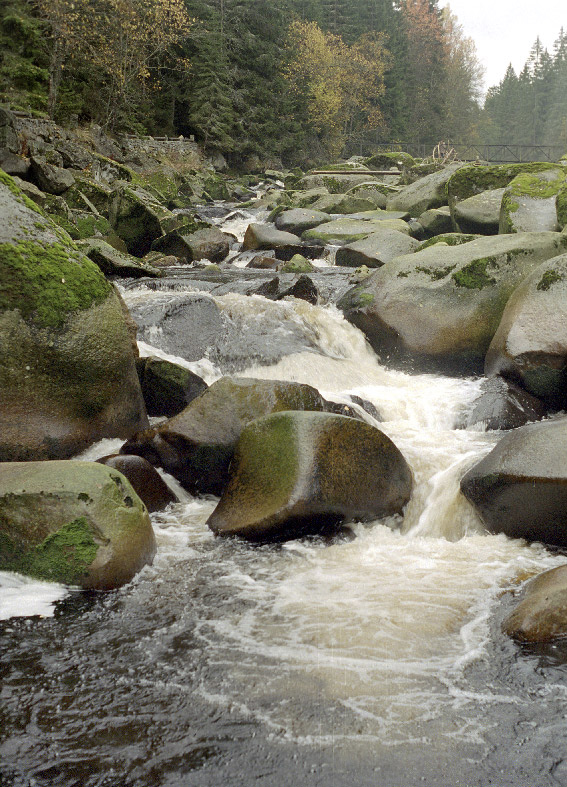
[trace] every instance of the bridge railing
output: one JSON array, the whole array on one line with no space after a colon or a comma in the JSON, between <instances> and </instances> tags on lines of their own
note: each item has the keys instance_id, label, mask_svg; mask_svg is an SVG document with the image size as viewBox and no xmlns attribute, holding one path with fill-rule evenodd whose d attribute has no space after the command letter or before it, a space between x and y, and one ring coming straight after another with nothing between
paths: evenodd
<instances>
[{"instance_id":1,"label":"bridge railing","mask_svg":"<svg viewBox=\"0 0 567 787\"><path fill-rule=\"evenodd\" d=\"M511 163L541 161L557 162L567 152L567 146L563 145L545 144L525 145L504 143L500 144L471 144L450 142L450 146L455 152L455 159L463 161L487 161L495 163ZM394 142L371 142L367 141L364 146L369 155L381 150L394 152L399 151L406 152L417 158L426 158L432 156L435 145L428 143ZM355 154L357 150L351 150L350 155Z\"/></svg>"}]
</instances>

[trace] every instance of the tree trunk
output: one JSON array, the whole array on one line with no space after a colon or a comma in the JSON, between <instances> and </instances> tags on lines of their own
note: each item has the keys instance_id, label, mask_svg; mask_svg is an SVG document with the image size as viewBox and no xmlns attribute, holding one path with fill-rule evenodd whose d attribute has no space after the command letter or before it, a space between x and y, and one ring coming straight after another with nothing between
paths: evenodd
<instances>
[{"instance_id":1,"label":"tree trunk","mask_svg":"<svg viewBox=\"0 0 567 787\"><path fill-rule=\"evenodd\" d=\"M49 83L48 104L47 108L50 119L54 120L57 104L58 96L62 75L65 50L65 46L60 36L56 35L54 39L53 47L50 60L49 69Z\"/></svg>"}]
</instances>

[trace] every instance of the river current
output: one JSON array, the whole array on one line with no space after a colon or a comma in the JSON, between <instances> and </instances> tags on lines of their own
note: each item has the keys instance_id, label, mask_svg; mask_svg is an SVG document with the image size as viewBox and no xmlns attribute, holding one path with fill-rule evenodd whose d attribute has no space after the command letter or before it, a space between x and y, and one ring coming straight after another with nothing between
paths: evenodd
<instances>
[{"instance_id":1,"label":"river current","mask_svg":"<svg viewBox=\"0 0 567 787\"><path fill-rule=\"evenodd\" d=\"M349 401L352 393L375 405L382 422L364 416L392 438L412 467L416 487L403 517L350 526L332 540L317 538L259 547L215 538L204 523L216 504L215 498L194 498L180 490L183 501L152 517L159 548L153 566L145 568L128 586L109 594L83 594L5 573L0 579L0 773L1 787L158 787L274 785L412 787L543 787L567 784L567 689L564 648L554 646L539 652L521 649L502 635L499 624L510 607L514 590L525 578L566 561L543 547L488 534L459 490L459 480L502 436L498 433L453 428L458 417L477 397L481 381L402 373L384 368L358 331L332 306L319 307L292 299L274 303L259 296L228 294L214 299L237 325L306 335L310 349L288 355L270 366L250 364L239 375L307 382L335 401ZM189 363L162 350L158 331L151 344L140 342L141 354L160 354L200 372L210 383L224 372L209 359ZM124 293L130 307L164 296L141 283ZM92 459L117 449L122 442L109 440L92 447L81 458Z\"/></svg>"}]
</instances>

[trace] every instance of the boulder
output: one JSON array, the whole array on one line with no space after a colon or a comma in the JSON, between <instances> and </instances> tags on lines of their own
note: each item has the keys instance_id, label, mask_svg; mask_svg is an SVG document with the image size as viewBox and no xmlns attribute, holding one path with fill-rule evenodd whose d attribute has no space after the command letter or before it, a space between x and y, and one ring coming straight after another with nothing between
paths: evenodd
<instances>
[{"instance_id":1,"label":"boulder","mask_svg":"<svg viewBox=\"0 0 567 787\"><path fill-rule=\"evenodd\" d=\"M558 225L563 231L567 226L567 184L564 184L558 193L556 199L556 210Z\"/></svg>"},{"instance_id":2,"label":"boulder","mask_svg":"<svg viewBox=\"0 0 567 787\"><path fill-rule=\"evenodd\" d=\"M0 147L0 168L2 168L6 174L13 176L11 177L17 176L24 179L28 177L30 165L29 161L20 156L13 153L5 147Z\"/></svg>"},{"instance_id":3,"label":"boulder","mask_svg":"<svg viewBox=\"0 0 567 787\"><path fill-rule=\"evenodd\" d=\"M540 400L532 396L516 385L498 376L484 381L481 386L482 393L474 402L469 412L460 416L455 428L460 429L477 428L481 427L485 430L503 430L514 429L533 421L537 421L544 417L545 409Z\"/></svg>"},{"instance_id":4,"label":"boulder","mask_svg":"<svg viewBox=\"0 0 567 787\"><path fill-rule=\"evenodd\" d=\"M231 237L215 227L207 227L196 231L188 235L182 235L183 239L187 244L189 251L188 261L196 261L204 259L214 262L221 262L228 256L230 249Z\"/></svg>"},{"instance_id":5,"label":"boulder","mask_svg":"<svg viewBox=\"0 0 567 787\"><path fill-rule=\"evenodd\" d=\"M61 157L63 167L78 170L83 170L88 168L93 163L94 157L84 146L69 140L57 140L55 143L55 148Z\"/></svg>"},{"instance_id":6,"label":"boulder","mask_svg":"<svg viewBox=\"0 0 567 787\"><path fill-rule=\"evenodd\" d=\"M9 153L19 154L21 145L20 140L16 127L16 119L14 114L5 107L0 107L0 149L6 149Z\"/></svg>"},{"instance_id":7,"label":"boulder","mask_svg":"<svg viewBox=\"0 0 567 787\"><path fill-rule=\"evenodd\" d=\"M452 176L463 164L451 164L438 171L424 177L405 187L398 194L390 196L387 203L388 210L399 210L408 211L413 217L417 217L427 210L447 205L447 197L446 186Z\"/></svg>"},{"instance_id":8,"label":"boulder","mask_svg":"<svg viewBox=\"0 0 567 787\"><path fill-rule=\"evenodd\" d=\"M266 269L271 269L275 270L280 262L274 257L260 255L256 255L246 266L247 268Z\"/></svg>"},{"instance_id":9,"label":"boulder","mask_svg":"<svg viewBox=\"0 0 567 787\"><path fill-rule=\"evenodd\" d=\"M207 389L207 384L199 376L182 366L156 357L149 357L140 360L137 365L140 381L148 415L153 416L165 416L170 417L179 413L192 401Z\"/></svg>"},{"instance_id":10,"label":"boulder","mask_svg":"<svg viewBox=\"0 0 567 787\"><path fill-rule=\"evenodd\" d=\"M554 256L567 246L567 238L557 233L525 233L481 238L456 247L437 245L394 259L376 271L366 280L345 295L338 303L348 319L365 333L376 352L396 365L408 368L457 374L478 373L482 371L486 351L497 329L506 303L512 292L541 262Z\"/></svg>"},{"instance_id":11,"label":"boulder","mask_svg":"<svg viewBox=\"0 0 567 787\"><path fill-rule=\"evenodd\" d=\"M323 245L312 242L305 243L284 245L276 248L274 254L276 260L283 261L290 261L297 253L306 258L312 260L321 258L327 256L328 252Z\"/></svg>"},{"instance_id":12,"label":"boulder","mask_svg":"<svg viewBox=\"0 0 567 787\"><path fill-rule=\"evenodd\" d=\"M375 202L359 195L334 194L330 194L321 197L314 202L312 206L313 209L328 214L351 214L363 211L372 210L376 208ZM304 227L304 229L309 229L309 227ZM327 215L326 220L329 220Z\"/></svg>"},{"instance_id":13,"label":"boulder","mask_svg":"<svg viewBox=\"0 0 567 787\"><path fill-rule=\"evenodd\" d=\"M160 270L130 255L117 250L104 240L96 238L91 238L87 240L79 241L77 245L80 250L99 267L102 272L107 276L130 277L154 277L162 275Z\"/></svg>"},{"instance_id":14,"label":"boulder","mask_svg":"<svg viewBox=\"0 0 567 787\"><path fill-rule=\"evenodd\" d=\"M337 171L337 173L322 175L308 175L301 179L298 184L300 189L307 190L320 187L325 187L330 194L344 194L353 187L361 183L366 183L373 180L368 174L353 174Z\"/></svg>"},{"instance_id":15,"label":"boulder","mask_svg":"<svg viewBox=\"0 0 567 787\"><path fill-rule=\"evenodd\" d=\"M366 521L400 513L410 498L412 486L411 470L400 452L387 436L367 423L338 415L309 412L281 412L255 420L244 429L238 441L227 484L218 505L208 520L208 526L219 536L238 536L255 541L278 541L331 530L340 522L358 520Z\"/></svg>"},{"instance_id":16,"label":"boulder","mask_svg":"<svg viewBox=\"0 0 567 787\"><path fill-rule=\"evenodd\" d=\"M405 222L399 219L386 221L345 218L330 221L310 230L305 231L302 235L304 241L314 241L326 244L345 245L365 238L375 232L380 232L387 228L395 229L401 232L406 231L409 235L409 228Z\"/></svg>"},{"instance_id":17,"label":"boulder","mask_svg":"<svg viewBox=\"0 0 567 787\"><path fill-rule=\"evenodd\" d=\"M24 197L9 177L0 173L0 275L2 282L0 299L0 461L68 458L103 437L127 436L148 425L128 330L119 297L95 264L82 254L66 234L52 223L35 205Z\"/></svg>"},{"instance_id":18,"label":"boulder","mask_svg":"<svg viewBox=\"0 0 567 787\"><path fill-rule=\"evenodd\" d=\"M162 221L168 218L173 219L173 214L164 208L148 193L139 187L123 184L115 189L109 208L109 220L116 232L125 242L129 253L141 257L145 255L151 249L153 241L163 235Z\"/></svg>"},{"instance_id":19,"label":"boulder","mask_svg":"<svg viewBox=\"0 0 567 787\"><path fill-rule=\"evenodd\" d=\"M296 244L300 244L300 239L297 235L279 230L272 225L252 223L248 227L245 234L242 249L249 250L274 249L283 245Z\"/></svg>"},{"instance_id":20,"label":"boulder","mask_svg":"<svg viewBox=\"0 0 567 787\"><path fill-rule=\"evenodd\" d=\"M527 163L484 165L468 164L461 167L452 175L447 184L447 194L449 207L453 211L457 203L463 200L486 191L504 188L518 175L525 173L535 173L557 168L557 165L545 162L529 162Z\"/></svg>"},{"instance_id":21,"label":"boulder","mask_svg":"<svg viewBox=\"0 0 567 787\"><path fill-rule=\"evenodd\" d=\"M473 505L490 532L503 533L513 538L520 538L563 547L567 546L567 417L556 420L529 424L507 433L490 454L466 473L461 482L461 491Z\"/></svg>"},{"instance_id":22,"label":"boulder","mask_svg":"<svg viewBox=\"0 0 567 787\"><path fill-rule=\"evenodd\" d=\"M328 221L329 217L326 213L316 210L303 209L295 208L296 209L287 210L279 214L274 222L277 229L285 232L289 232L293 234L300 235L303 231L317 226L317 225Z\"/></svg>"},{"instance_id":23,"label":"boulder","mask_svg":"<svg viewBox=\"0 0 567 787\"><path fill-rule=\"evenodd\" d=\"M300 254L295 254L290 260L285 262L281 265L280 270L283 273L304 274L315 270L315 266L306 258Z\"/></svg>"},{"instance_id":24,"label":"boulder","mask_svg":"<svg viewBox=\"0 0 567 787\"><path fill-rule=\"evenodd\" d=\"M455 246L463 244L482 237L481 235L477 234L453 233L444 233L421 242L418 250L422 250L431 246L441 244L449 246Z\"/></svg>"},{"instance_id":25,"label":"boulder","mask_svg":"<svg viewBox=\"0 0 567 787\"><path fill-rule=\"evenodd\" d=\"M34 184L28 181L20 179L17 175L12 178L17 187L21 190L22 194L29 198L33 202L40 207L44 207L46 203L47 195L43 192Z\"/></svg>"},{"instance_id":26,"label":"boulder","mask_svg":"<svg viewBox=\"0 0 567 787\"><path fill-rule=\"evenodd\" d=\"M64 193L64 198L69 207L74 209L85 210L87 205L93 206L94 210L98 212L102 215L108 217L109 205L113 195L113 191L109 185L97 182L81 174L74 172L75 183Z\"/></svg>"},{"instance_id":27,"label":"boulder","mask_svg":"<svg viewBox=\"0 0 567 787\"><path fill-rule=\"evenodd\" d=\"M453 228L449 207L445 206L440 208L434 208L426 211L420 215L418 221L428 235L438 235L451 232Z\"/></svg>"},{"instance_id":28,"label":"boulder","mask_svg":"<svg viewBox=\"0 0 567 787\"><path fill-rule=\"evenodd\" d=\"M393 168L399 169L412 167L416 162L414 158L408 153L400 151L383 151L375 154L364 160L364 165L370 169L383 170Z\"/></svg>"},{"instance_id":29,"label":"boulder","mask_svg":"<svg viewBox=\"0 0 567 787\"><path fill-rule=\"evenodd\" d=\"M168 486L154 467L142 457L133 455L120 455L116 454L100 458L97 462L107 467L113 468L125 476L150 513L165 509L169 504L179 502L178 498Z\"/></svg>"},{"instance_id":30,"label":"boulder","mask_svg":"<svg viewBox=\"0 0 567 787\"><path fill-rule=\"evenodd\" d=\"M494 235L499 233L501 204L505 189L492 189L472 196L458 202L454 205L451 215L456 229L462 233L475 233L485 235Z\"/></svg>"},{"instance_id":31,"label":"boulder","mask_svg":"<svg viewBox=\"0 0 567 787\"><path fill-rule=\"evenodd\" d=\"M349 267L358 267L365 264L368 268L377 268L394 258L415 251L419 246L419 242L406 234L395 230L386 229L382 231L373 233L364 239L344 246L337 250L334 264Z\"/></svg>"},{"instance_id":32,"label":"boulder","mask_svg":"<svg viewBox=\"0 0 567 787\"><path fill-rule=\"evenodd\" d=\"M261 416L284 410L308 410L327 411L331 405L311 386L293 382L224 377L214 383L201 395L192 401L181 413L155 428L140 433L122 447L121 453L136 454L144 457L153 464L161 466L191 492L220 494L226 482L228 469L238 437L247 424Z\"/></svg>"},{"instance_id":33,"label":"boulder","mask_svg":"<svg viewBox=\"0 0 567 787\"><path fill-rule=\"evenodd\" d=\"M516 176L505 189L501 204L499 233L552 231L556 231L560 229L557 216L556 203L557 195L565 185L567 174L562 166L537 173L526 173Z\"/></svg>"},{"instance_id":34,"label":"boulder","mask_svg":"<svg viewBox=\"0 0 567 787\"><path fill-rule=\"evenodd\" d=\"M324 186L322 186L312 188L296 190L290 193L291 206L299 208L305 208L310 207L320 196L327 195L331 192Z\"/></svg>"},{"instance_id":35,"label":"boulder","mask_svg":"<svg viewBox=\"0 0 567 787\"><path fill-rule=\"evenodd\" d=\"M488 375L498 374L513 380L527 391L553 406L561 408L567 406L567 254L562 254L538 266L518 287L510 298L503 313L501 321L488 349L484 369Z\"/></svg>"},{"instance_id":36,"label":"boulder","mask_svg":"<svg viewBox=\"0 0 567 787\"><path fill-rule=\"evenodd\" d=\"M531 580L524 586L522 599L508 617L503 621L502 628L507 635L522 643L548 643L567 637L567 566L563 565L542 573Z\"/></svg>"},{"instance_id":37,"label":"boulder","mask_svg":"<svg viewBox=\"0 0 567 787\"><path fill-rule=\"evenodd\" d=\"M155 538L146 508L126 478L115 470L96 463L73 461L0 463L0 569L15 571L41 579L79 586L85 589L108 590L125 584L146 565L152 562L156 549Z\"/></svg>"},{"instance_id":38,"label":"boulder","mask_svg":"<svg viewBox=\"0 0 567 787\"><path fill-rule=\"evenodd\" d=\"M38 187L44 192L51 194L60 195L67 191L75 182L73 175L67 170L53 165L49 163L42 157L32 157L30 164L30 176Z\"/></svg>"},{"instance_id":39,"label":"boulder","mask_svg":"<svg viewBox=\"0 0 567 787\"><path fill-rule=\"evenodd\" d=\"M392 193L381 184L371 182L357 185L348 191L345 196L356 196L368 200L373 203L375 208L385 209L387 201L387 194Z\"/></svg>"},{"instance_id":40,"label":"boulder","mask_svg":"<svg viewBox=\"0 0 567 787\"><path fill-rule=\"evenodd\" d=\"M316 306L318 300L319 294L316 286L310 278L307 275L303 274L298 277L296 282L286 290L279 295L278 300L280 300L286 297L293 297L302 300L304 300Z\"/></svg>"}]
</instances>

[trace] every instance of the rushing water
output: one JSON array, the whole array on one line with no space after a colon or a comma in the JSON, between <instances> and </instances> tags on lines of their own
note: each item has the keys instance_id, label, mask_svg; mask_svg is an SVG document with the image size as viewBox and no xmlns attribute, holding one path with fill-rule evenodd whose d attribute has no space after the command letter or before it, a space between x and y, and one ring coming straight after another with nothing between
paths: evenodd
<instances>
[{"instance_id":1,"label":"rushing water","mask_svg":"<svg viewBox=\"0 0 567 787\"><path fill-rule=\"evenodd\" d=\"M237 325L304 335L309 349L289 355L272 366L248 366L246 376L306 381L337 402L355 394L373 404L383 420L377 425L393 439L412 467L416 489L403 517L351 527L334 540L308 539L261 547L215 539L204 524L216 501L183 495L183 501L152 517L159 547L155 562L126 587L112 594L81 594L7 574L0 575L0 599L6 619L0 630L0 784L4 787L127 787L205 785L376 785L380 787L507 787L534 787L567 784L566 689L563 652L555 648L543 654L524 652L502 635L498 624L511 604L506 592L531 575L566 561L540 546L485 534L473 510L459 492L459 478L500 439L497 433L453 429L457 417L478 395L480 381L409 375L383 368L360 334L331 306L320 308L295 300L273 303L257 296L225 295L215 300ZM223 372L207 359L191 363L173 357L213 381ZM131 304L164 296L140 286L126 294ZM104 441L81 457L90 460L117 447L121 441ZM145 343L143 353L169 354Z\"/></svg>"}]
</instances>

